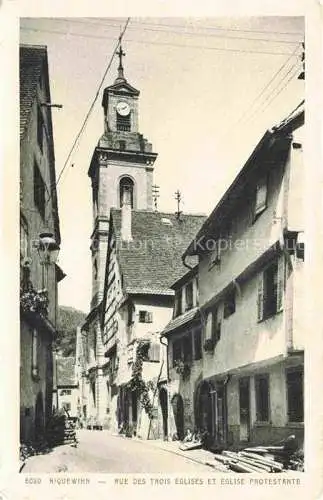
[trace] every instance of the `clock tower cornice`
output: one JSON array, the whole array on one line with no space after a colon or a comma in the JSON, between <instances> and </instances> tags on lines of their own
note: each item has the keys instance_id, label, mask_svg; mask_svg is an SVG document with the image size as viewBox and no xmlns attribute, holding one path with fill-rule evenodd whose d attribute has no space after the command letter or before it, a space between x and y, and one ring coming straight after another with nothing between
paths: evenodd
<instances>
[{"instance_id":1,"label":"clock tower cornice","mask_svg":"<svg viewBox=\"0 0 323 500\"><path fill-rule=\"evenodd\" d=\"M108 165L109 160L113 161L117 160L118 161L129 163L141 164L147 168L151 169L158 155L157 153L140 151L135 151L127 150L121 151L113 149L96 147L93 154L90 166L88 172L89 177L93 177L95 170L96 166L103 166L103 167Z\"/></svg>"}]
</instances>

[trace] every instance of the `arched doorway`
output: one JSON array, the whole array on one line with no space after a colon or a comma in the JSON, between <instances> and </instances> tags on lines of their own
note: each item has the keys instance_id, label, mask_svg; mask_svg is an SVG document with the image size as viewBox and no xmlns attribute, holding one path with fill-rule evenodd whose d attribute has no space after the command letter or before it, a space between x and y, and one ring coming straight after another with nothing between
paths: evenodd
<instances>
[{"instance_id":1,"label":"arched doorway","mask_svg":"<svg viewBox=\"0 0 323 500\"><path fill-rule=\"evenodd\" d=\"M41 442L44 436L44 413L43 396L41 392L39 392L36 399L35 412L35 441L37 442Z\"/></svg>"},{"instance_id":2,"label":"arched doorway","mask_svg":"<svg viewBox=\"0 0 323 500\"><path fill-rule=\"evenodd\" d=\"M165 440L168 436L168 398L167 391L164 387L159 390L159 397L160 405L162 413L163 429L163 436Z\"/></svg>"},{"instance_id":3,"label":"arched doorway","mask_svg":"<svg viewBox=\"0 0 323 500\"><path fill-rule=\"evenodd\" d=\"M184 437L184 408L182 396L179 394L175 394L172 399L172 402L171 400L175 421L175 423L178 437L181 441Z\"/></svg>"}]
</instances>

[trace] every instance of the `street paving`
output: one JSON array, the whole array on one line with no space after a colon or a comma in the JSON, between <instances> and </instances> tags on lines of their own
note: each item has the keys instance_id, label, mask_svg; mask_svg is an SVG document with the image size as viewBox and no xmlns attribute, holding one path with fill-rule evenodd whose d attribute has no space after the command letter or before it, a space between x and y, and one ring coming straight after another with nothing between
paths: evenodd
<instances>
[{"instance_id":1,"label":"street paving","mask_svg":"<svg viewBox=\"0 0 323 500\"><path fill-rule=\"evenodd\" d=\"M160 448L150 441L148 442L112 435L105 431L93 431L83 430L78 432L79 443L76 447L65 445L57 447L50 453L29 458L22 470L23 473L55 473L59 472L68 473L84 473L88 472L105 473L191 473L197 474L212 473L213 469L205 464L195 462L188 458L176 454L174 443L169 443L169 449L173 452Z\"/></svg>"}]
</instances>

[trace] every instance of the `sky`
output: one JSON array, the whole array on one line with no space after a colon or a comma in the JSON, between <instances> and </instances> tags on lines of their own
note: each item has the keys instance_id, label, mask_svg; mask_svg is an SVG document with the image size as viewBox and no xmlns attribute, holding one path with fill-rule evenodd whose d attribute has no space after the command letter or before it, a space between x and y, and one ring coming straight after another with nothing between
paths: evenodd
<instances>
[{"instance_id":1,"label":"sky","mask_svg":"<svg viewBox=\"0 0 323 500\"><path fill-rule=\"evenodd\" d=\"M154 182L160 187L159 210L174 212L177 207L174 194L178 188L182 195L181 211L209 214L239 171L266 130L278 123L292 111L304 97L304 81L297 78L301 70L301 43L304 39L304 19L300 17L204 18L150 18L131 18L123 39L125 76L130 84L140 90L139 111L139 130L151 142L158 157L155 163ZM49 70L52 103L64 105L62 109L52 109L57 178L60 173L97 91L114 50L120 31L125 26L126 18L23 18L20 24L20 43L47 45L48 50ZM101 105L103 88L113 83L117 75L118 60L115 56L84 130L58 184L59 214L62 240L59 264L68 276L59 284L59 303L89 312L91 293L91 271L90 238L93 223L90 180L87 173L94 148L103 132L103 111Z\"/></svg>"}]
</instances>

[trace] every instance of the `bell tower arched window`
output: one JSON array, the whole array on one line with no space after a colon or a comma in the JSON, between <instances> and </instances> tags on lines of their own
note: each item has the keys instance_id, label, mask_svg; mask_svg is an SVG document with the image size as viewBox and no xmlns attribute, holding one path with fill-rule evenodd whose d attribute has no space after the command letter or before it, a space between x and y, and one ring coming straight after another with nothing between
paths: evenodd
<instances>
[{"instance_id":1,"label":"bell tower arched window","mask_svg":"<svg viewBox=\"0 0 323 500\"><path fill-rule=\"evenodd\" d=\"M128 177L123 177L120 181L119 187L120 201L120 207L121 207L125 204L126 204L130 205L132 209L134 205L134 183L132 179Z\"/></svg>"}]
</instances>

